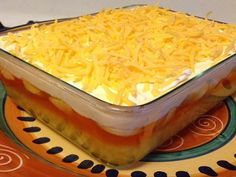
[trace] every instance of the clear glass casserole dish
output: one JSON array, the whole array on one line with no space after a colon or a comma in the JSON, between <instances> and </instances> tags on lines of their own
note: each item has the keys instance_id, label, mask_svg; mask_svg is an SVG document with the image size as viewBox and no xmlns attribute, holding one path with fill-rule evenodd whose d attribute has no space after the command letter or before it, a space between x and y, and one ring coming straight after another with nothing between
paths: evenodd
<instances>
[{"instance_id":1,"label":"clear glass casserole dish","mask_svg":"<svg viewBox=\"0 0 236 177\"><path fill-rule=\"evenodd\" d=\"M13 55L3 49L0 49L0 78L4 85L9 96L20 106L66 138L87 152L105 163L116 166L125 165L132 163L142 158L157 146L161 144L193 121L199 116L204 113L217 104L222 100L236 91L236 54L231 55L216 64L175 87L166 93L144 104L133 106L124 106L112 104L101 100L36 67ZM0 34L0 36L6 36L8 32L15 33L29 29L32 25L25 25L4 30ZM40 24L49 24L55 22L53 21L40 22Z\"/></svg>"}]
</instances>

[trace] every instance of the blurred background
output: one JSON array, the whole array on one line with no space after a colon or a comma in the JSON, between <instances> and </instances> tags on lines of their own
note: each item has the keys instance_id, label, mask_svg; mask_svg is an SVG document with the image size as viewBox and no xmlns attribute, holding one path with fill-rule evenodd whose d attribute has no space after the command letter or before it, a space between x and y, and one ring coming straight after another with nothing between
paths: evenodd
<instances>
[{"instance_id":1,"label":"blurred background","mask_svg":"<svg viewBox=\"0 0 236 177\"><path fill-rule=\"evenodd\" d=\"M0 20L4 25L8 26L12 26L21 24L25 23L30 20L45 20L57 18L73 17L86 14L95 12L105 8L120 7L129 5L134 4L151 4L159 2L161 6L184 12L190 13L194 15L201 16L205 17L208 12L212 11L210 18L222 21L236 24L236 0L0 0Z\"/></svg>"}]
</instances>

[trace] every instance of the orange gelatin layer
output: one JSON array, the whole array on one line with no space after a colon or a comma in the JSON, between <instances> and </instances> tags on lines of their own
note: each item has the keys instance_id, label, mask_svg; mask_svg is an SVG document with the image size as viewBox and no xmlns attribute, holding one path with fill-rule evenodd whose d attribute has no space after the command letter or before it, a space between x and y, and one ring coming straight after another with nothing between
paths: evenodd
<instances>
[{"instance_id":1,"label":"orange gelatin layer","mask_svg":"<svg viewBox=\"0 0 236 177\"><path fill-rule=\"evenodd\" d=\"M63 111L57 108L53 103L49 101L49 95L44 92L40 92L40 96L32 93L25 89L25 88L21 80L17 79L16 79L12 81L6 80L1 76L1 80L5 83L5 87L8 89L17 91L19 94L29 100L30 100L31 104L36 104L39 109L45 110L50 110L57 118L61 118L62 119L69 124L73 125L76 130L77 128L81 131L85 132L90 135L104 141L105 140L109 143L113 144L126 145L135 145L139 143L139 137L141 133L140 131L137 135L129 136L118 136L110 133L101 128L96 122L79 114L74 111ZM11 96L12 96L14 101L14 96L10 95ZM17 102L17 104L21 104L19 103Z\"/></svg>"}]
</instances>

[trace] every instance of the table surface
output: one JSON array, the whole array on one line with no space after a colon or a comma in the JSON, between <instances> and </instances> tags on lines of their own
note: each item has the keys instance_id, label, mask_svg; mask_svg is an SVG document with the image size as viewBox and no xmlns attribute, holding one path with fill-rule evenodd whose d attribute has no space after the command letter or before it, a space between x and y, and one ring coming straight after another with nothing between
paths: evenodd
<instances>
[{"instance_id":1,"label":"table surface","mask_svg":"<svg viewBox=\"0 0 236 177\"><path fill-rule=\"evenodd\" d=\"M210 18L222 21L236 24L236 0L125 0L88 0L69 0L33 0L0 0L0 20L4 25L8 26L12 26L16 25L23 24L30 20L44 20L58 18L69 17L73 17L94 12L98 11L105 8L118 7L134 4L151 4L159 2L161 6L184 12L191 13L191 14L204 17L208 12L212 12Z\"/></svg>"}]
</instances>

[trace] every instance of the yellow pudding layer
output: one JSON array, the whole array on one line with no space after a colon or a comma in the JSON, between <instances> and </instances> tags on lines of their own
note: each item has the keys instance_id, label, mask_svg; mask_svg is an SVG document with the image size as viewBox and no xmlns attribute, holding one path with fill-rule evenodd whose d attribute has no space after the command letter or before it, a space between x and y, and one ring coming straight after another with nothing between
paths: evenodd
<instances>
[{"instance_id":1,"label":"yellow pudding layer","mask_svg":"<svg viewBox=\"0 0 236 177\"><path fill-rule=\"evenodd\" d=\"M201 19L178 12L174 12L155 6L142 6L131 9L118 9L104 10L95 15L89 15L61 22L56 21L49 25L42 25L34 24L30 29L16 33L10 33L6 36L1 38L1 47L20 58L57 77L77 87L98 98L111 103L119 105L138 105L143 104L155 99L192 77L218 63L236 52L236 25L225 24L205 19Z\"/></svg>"}]
</instances>

